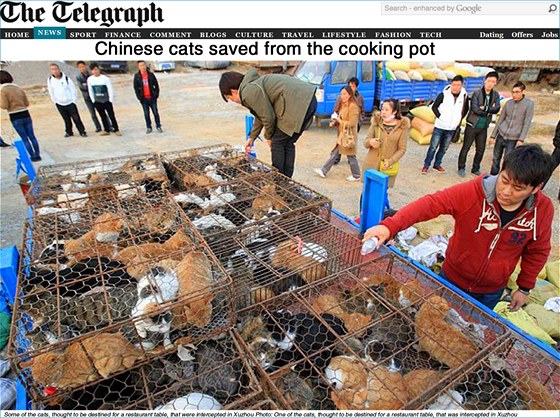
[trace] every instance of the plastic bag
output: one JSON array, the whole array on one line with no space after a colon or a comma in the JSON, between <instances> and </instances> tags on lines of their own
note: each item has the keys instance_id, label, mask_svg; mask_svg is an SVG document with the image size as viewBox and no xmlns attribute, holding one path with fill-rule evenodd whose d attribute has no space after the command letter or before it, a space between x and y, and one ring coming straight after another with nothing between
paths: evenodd
<instances>
[{"instance_id":1,"label":"plastic bag","mask_svg":"<svg viewBox=\"0 0 560 418\"><path fill-rule=\"evenodd\" d=\"M398 233L397 236L401 239L407 242L409 242L416 238L418 231L415 227L412 226Z\"/></svg>"},{"instance_id":2,"label":"plastic bag","mask_svg":"<svg viewBox=\"0 0 560 418\"><path fill-rule=\"evenodd\" d=\"M434 124L436 119L436 115L435 114L430 107L426 106L419 106L410 110L410 113L414 116L419 118L429 123Z\"/></svg>"},{"instance_id":3,"label":"plastic bag","mask_svg":"<svg viewBox=\"0 0 560 418\"><path fill-rule=\"evenodd\" d=\"M401 70L395 70L394 73L395 77L399 80L410 82L411 80L407 73L405 71Z\"/></svg>"},{"instance_id":4,"label":"plastic bag","mask_svg":"<svg viewBox=\"0 0 560 418\"><path fill-rule=\"evenodd\" d=\"M495 312L511 322L524 331L538 339L549 344L555 345L556 341L551 338L546 331L541 328L528 313L521 309L515 312L509 311L508 302L499 302L494 309Z\"/></svg>"},{"instance_id":5,"label":"plastic bag","mask_svg":"<svg viewBox=\"0 0 560 418\"><path fill-rule=\"evenodd\" d=\"M560 338L560 314L558 313L547 310L544 307L537 304L531 303L523 308L535 321L539 326L553 338Z\"/></svg>"},{"instance_id":6,"label":"plastic bag","mask_svg":"<svg viewBox=\"0 0 560 418\"><path fill-rule=\"evenodd\" d=\"M547 263L545 267L546 273L546 280L551 283L560 288L560 260L558 260Z\"/></svg>"},{"instance_id":7,"label":"plastic bag","mask_svg":"<svg viewBox=\"0 0 560 418\"><path fill-rule=\"evenodd\" d=\"M16 401L16 384L15 380L6 378L0 378L0 410L6 410L11 409L14 405Z\"/></svg>"},{"instance_id":8,"label":"plastic bag","mask_svg":"<svg viewBox=\"0 0 560 418\"><path fill-rule=\"evenodd\" d=\"M414 117L411 123L411 128L415 129L423 136L431 136L434 130L434 124L432 123L427 122L424 120L418 117Z\"/></svg>"},{"instance_id":9,"label":"plastic bag","mask_svg":"<svg viewBox=\"0 0 560 418\"><path fill-rule=\"evenodd\" d=\"M440 235L436 235L416 246L411 249L408 255L414 260L419 262L429 267L438 262L438 257L444 257L448 244L448 239Z\"/></svg>"},{"instance_id":10,"label":"plastic bag","mask_svg":"<svg viewBox=\"0 0 560 418\"><path fill-rule=\"evenodd\" d=\"M555 313L560 313L560 297L554 297L549 299L545 302L544 307L547 311L551 311ZM558 324L558 328L560 328L560 324ZM559 332L560 334L560 329Z\"/></svg>"}]
</instances>

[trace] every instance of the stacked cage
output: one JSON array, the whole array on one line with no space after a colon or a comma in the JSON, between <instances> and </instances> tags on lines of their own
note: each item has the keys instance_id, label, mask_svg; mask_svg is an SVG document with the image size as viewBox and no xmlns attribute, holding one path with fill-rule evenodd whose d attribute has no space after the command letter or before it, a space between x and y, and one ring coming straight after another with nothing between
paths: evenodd
<instances>
[{"instance_id":1,"label":"stacked cage","mask_svg":"<svg viewBox=\"0 0 560 418\"><path fill-rule=\"evenodd\" d=\"M209 244L219 241L243 231L258 229L260 225L288 216L292 216L312 212L325 219L330 219L332 204L330 200L316 192L278 173L274 169L255 159L231 149L227 145L162 154L164 163L171 180L176 200Z\"/></svg>"},{"instance_id":2,"label":"stacked cage","mask_svg":"<svg viewBox=\"0 0 560 418\"><path fill-rule=\"evenodd\" d=\"M399 257L385 253L361 256L361 241L354 229L331 218L331 202L322 195L276 172L272 167L222 144L214 146L141 157L76 164L75 172L45 166L32 189L34 216L27 222L10 349L11 360L37 407L51 409L250 409L255 410L442 409L559 409L558 361L525 341L497 320ZM128 170L145 172L151 161L156 162L158 177L133 177Z\"/></svg>"},{"instance_id":3,"label":"stacked cage","mask_svg":"<svg viewBox=\"0 0 560 418\"><path fill-rule=\"evenodd\" d=\"M371 260L362 260L352 266L287 294L261 302L239 316L236 336L251 358L251 363L273 399L284 409L392 410L399 409L474 410L489 409L511 410L526 409L557 409L560 396L558 392L558 361L515 336L504 324L456 294L437 281L396 256L387 255Z\"/></svg>"},{"instance_id":4,"label":"stacked cage","mask_svg":"<svg viewBox=\"0 0 560 418\"><path fill-rule=\"evenodd\" d=\"M99 195L63 212L35 216L27 222L13 321L10 351L11 361L36 405L43 407L69 406L79 409L94 409L108 406L99 400L100 393L119 393L119 409L127 398L139 407L153 407L162 401L151 391L159 388L134 377L157 364L156 359L174 357L183 344L195 344L228 331L234 322L234 313L229 305L231 300L231 280L168 192L146 193L138 185L129 197L119 197L112 193ZM135 389L128 391L120 388L131 386L126 382L134 382ZM138 390L138 381L144 383L142 390Z\"/></svg>"},{"instance_id":5,"label":"stacked cage","mask_svg":"<svg viewBox=\"0 0 560 418\"><path fill-rule=\"evenodd\" d=\"M153 153L73 163L67 163L40 167L26 197L28 203L38 209L38 214L51 213L56 210L71 208L83 203L84 199L113 190L121 195L135 191L134 186L138 186L144 194L168 189L169 181L158 154ZM52 209L39 209L43 207L49 207Z\"/></svg>"}]
</instances>

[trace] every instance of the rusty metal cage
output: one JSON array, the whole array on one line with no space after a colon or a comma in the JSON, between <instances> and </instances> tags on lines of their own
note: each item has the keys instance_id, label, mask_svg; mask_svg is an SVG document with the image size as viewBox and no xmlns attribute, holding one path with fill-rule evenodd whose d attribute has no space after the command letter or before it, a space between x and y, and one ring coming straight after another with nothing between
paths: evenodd
<instances>
[{"instance_id":1,"label":"rusty metal cage","mask_svg":"<svg viewBox=\"0 0 560 418\"><path fill-rule=\"evenodd\" d=\"M194 188L215 185L228 181L263 173L277 171L273 167L245 153L237 151L227 144L218 144L220 145L162 153L161 157L175 191L187 192Z\"/></svg>"},{"instance_id":2,"label":"rusty metal cage","mask_svg":"<svg viewBox=\"0 0 560 418\"><path fill-rule=\"evenodd\" d=\"M251 358L251 362L272 399L286 409L556 409L560 395L558 389L558 362L513 334L510 329L420 270L395 255L386 255L372 260L368 260L331 276L270 300L262 301L239 315L236 336Z\"/></svg>"},{"instance_id":3,"label":"rusty metal cage","mask_svg":"<svg viewBox=\"0 0 560 418\"><path fill-rule=\"evenodd\" d=\"M215 185L193 189L189 192L175 194L175 199L208 243L248 231L258 230L262 225L286 216L292 217L307 213L312 213L328 221L331 215L332 203L329 199L314 191L278 173L268 173L248 178L225 182L216 187Z\"/></svg>"},{"instance_id":4,"label":"rusty metal cage","mask_svg":"<svg viewBox=\"0 0 560 418\"><path fill-rule=\"evenodd\" d=\"M28 203L38 208L45 206L65 208L73 207L84 199L109 190L119 193L124 189L130 189L130 186L140 186L144 192L149 192L168 189L169 181L159 155L155 153L128 156L44 166L39 169L36 177L26 197Z\"/></svg>"},{"instance_id":5,"label":"rusty metal cage","mask_svg":"<svg viewBox=\"0 0 560 418\"><path fill-rule=\"evenodd\" d=\"M44 390L56 380L63 389L70 390L81 384L94 382L108 374L91 356L90 351L97 351L97 342L104 339L99 335L115 339L128 350L139 351L138 360L152 357L170 348L175 341L187 340L193 342L222 333L233 325L235 312L231 308L231 280L168 193L160 192L121 199L107 194L94 205L85 205L81 208L32 218L28 222L15 304L9 355L16 370L21 373L33 398L44 396ZM85 373L87 382L78 379L76 385L63 359L76 357L90 359ZM62 364L54 377L43 371L46 360ZM108 358L98 361L110 364L120 360L117 352L114 361ZM126 370L136 363L124 362ZM124 370L108 367L113 372ZM73 381L69 386L64 380Z\"/></svg>"},{"instance_id":6,"label":"rusty metal cage","mask_svg":"<svg viewBox=\"0 0 560 418\"><path fill-rule=\"evenodd\" d=\"M187 343L177 344L174 349L157 358L152 359L100 382L87 383L71 393L62 393L36 404L36 407L47 409L80 410L109 409L131 410L236 409L249 409L253 404L269 406L274 404L264 396L264 392L256 376L246 360L230 331L215 339L208 339L195 343Z\"/></svg>"},{"instance_id":7,"label":"rusty metal cage","mask_svg":"<svg viewBox=\"0 0 560 418\"><path fill-rule=\"evenodd\" d=\"M233 238L209 243L211 249L227 272L233 278L234 308L238 311L250 309L258 303L297 289L349 268L361 261L362 257L360 253L361 241L357 238L346 234L319 216L308 212L297 216L285 217L239 233Z\"/></svg>"}]
</instances>

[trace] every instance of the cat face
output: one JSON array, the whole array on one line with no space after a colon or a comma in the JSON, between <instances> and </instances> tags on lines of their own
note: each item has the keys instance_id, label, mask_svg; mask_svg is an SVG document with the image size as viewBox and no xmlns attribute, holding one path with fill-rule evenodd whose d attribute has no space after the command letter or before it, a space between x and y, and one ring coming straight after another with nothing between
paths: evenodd
<instances>
[{"instance_id":1,"label":"cat face","mask_svg":"<svg viewBox=\"0 0 560 418\"><path fill-rule=\"evenodd\" d=\"M177 295L179 288L177 276L170 263L160 262L153 266L150 272L139 281L137 289L138 296L138 300L132 311L132 316L139 318L135 323L135 327L140 337L144 339L148 338L154 342L150 343L147 342L143 343L144 348L152 348L163 340L165 346L170 346L169 334L171 329L172 317L171 312L162 312L161 304L173 300ZM150 334L160 334L159 336Z\"/></svg>"},{"instance_id":2,"label":"cat face","mask_svg":"<svg viewBox=\"0 0 560 418\"><path fill-rule=\"evenodd\" d=\"M95 233L95 239L99 242L112 243L117 241L121 231L122 231L124 225L123 221L120 216L114 213L109 212L102 215L96 218L94 222L93 230Z\"/></svg>"}]
</instances>

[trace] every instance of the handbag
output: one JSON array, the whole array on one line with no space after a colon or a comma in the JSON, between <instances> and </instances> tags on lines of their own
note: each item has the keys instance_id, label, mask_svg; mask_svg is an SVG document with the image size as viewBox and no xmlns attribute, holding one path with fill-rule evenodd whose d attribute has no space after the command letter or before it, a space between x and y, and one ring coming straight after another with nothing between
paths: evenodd
<instances>
[{"instance_id":1,"label":"handbag","mask_svg":"<svg viewBox=\"0 0 560 418\"><path fill-rule=\"evenodd\" d=\"M351 131L347 123L344 123L344 127L339 137L339 143L342 147L347 148L354 148L356 144L355 139L355 137Z\"/></svg>"},{"instance_id":2,"label":"handbag","mask_svg":"<svg viewBox=\"0 0 560 418\"><path fill-rule=\"evenodd\" d=\"M381 147L382 149L381 145L378 149L379 170L380 172L385 174L390 177L396 176L398 174L399 168L399 163L398 161L389 166L389 168L385 169L382 168L384 163L388 161L387 159L382 159L381 152ZM381 128L379 125L378 130L378 136L381 141Z\"/></svg>"}]
</instances>

